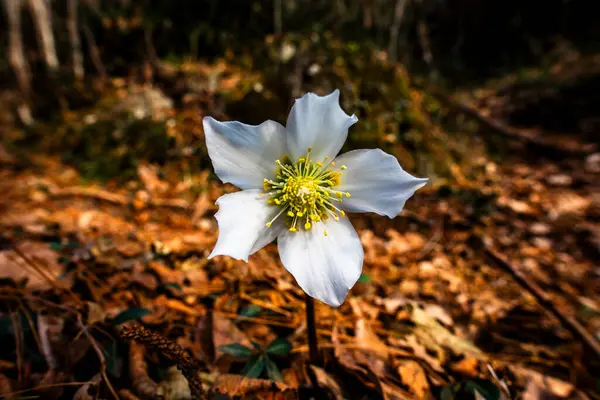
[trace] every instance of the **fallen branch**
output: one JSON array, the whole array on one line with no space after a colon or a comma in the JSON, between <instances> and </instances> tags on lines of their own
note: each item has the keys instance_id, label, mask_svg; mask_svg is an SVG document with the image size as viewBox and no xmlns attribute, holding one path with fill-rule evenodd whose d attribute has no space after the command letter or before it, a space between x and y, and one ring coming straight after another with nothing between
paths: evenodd
<instances>
[{"instance_id":1,"label":"fallen branch","mask_svg":"<svg viewBox=\"0 0 600 400\"><path fill-rule=\"evenodd\" d=\"M530 280L520 271L511 264L501 255L487 246L484 251L488 259L494 264L510 274L517 283L535 297L538 302L548 314L558 319L563 326L567 329L577 338L583 342L585 346L595 354L600 361L600 343L574 318L567 315L557 308L546 293L535 283Z\"/></svg>"},{"instance_id":2,"label":"fallen branch","mask_svg":"<svg viewBox=\"0 0 600 400\"><path fill-rule=\"evenodd\" d=\"M487 129L497 134L513 139L528 143L535 146L556 152L569 153L575 155L585 155L590 154L596 151L597 147L592 144L581 144L570 139L560 140L552 140L552 138L542 137L535 134L530 130L526 131L513 128L497 120L484 116L480 111L475 108L457 101L453 99L442 90L438 88L424 88L428 93L436 98L450 108L469 117Z\"/></svg>"}]
</instances>

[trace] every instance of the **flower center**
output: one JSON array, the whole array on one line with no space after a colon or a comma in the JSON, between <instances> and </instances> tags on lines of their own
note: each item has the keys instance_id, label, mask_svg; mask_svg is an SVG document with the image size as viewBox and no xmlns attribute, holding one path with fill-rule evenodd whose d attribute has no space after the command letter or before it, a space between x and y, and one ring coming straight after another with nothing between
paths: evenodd
<instances>
[{"instance_id":1,"label":"flower center","mask_svg":"<svg viewBox=\"0 0 600 400\"><path fill-rule=\"evenodd\" d=\"M315 162L310 159L311 151L310 146L306 155L293 162L288 155L282 156L280 160L276 160L276 180L265 179L263 186L265 193L261 194L268 197L267 202L282 208L275 218L266 224L269 228L274 221L285 213L286 225L292 233L301 228L309 231L313 224L331 218L338 221L340 217L344 217L345 213L336 206L335 202L342 202L344 197L350 197L350 193L333 189L340 184L341 172L329 169L336 164L328 161L328 157L322 162ZM346 166L341 166L340 170L345 170Z\"/></svg>"}]
</instances>

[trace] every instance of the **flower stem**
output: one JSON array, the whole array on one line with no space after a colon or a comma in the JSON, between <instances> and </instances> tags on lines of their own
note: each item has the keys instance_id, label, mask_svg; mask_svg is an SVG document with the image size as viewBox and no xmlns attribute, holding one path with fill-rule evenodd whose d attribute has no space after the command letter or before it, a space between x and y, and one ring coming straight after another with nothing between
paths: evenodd
<instances>
[{"instance_id":1,"label":"flower stem","mask_svg":"<svg viewBox=\"0 0 600 400\"><path fill-rule=\"evenodd\" d=\"M313 298L306 294L305 296L306 308L306 312L307 330L309 351L310 363L314 365L320 365L320 360L318 348L315 318L314 302Z\"/></svg>"}]
</instances>

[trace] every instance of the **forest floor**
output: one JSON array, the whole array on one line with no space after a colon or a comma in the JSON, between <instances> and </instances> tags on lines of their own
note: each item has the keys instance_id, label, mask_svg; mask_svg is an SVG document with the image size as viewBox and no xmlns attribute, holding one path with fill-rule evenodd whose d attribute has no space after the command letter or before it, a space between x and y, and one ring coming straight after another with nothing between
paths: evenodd
<instances>
[{"instance_id":1,"label":"forest floor","mask_svg":"<svg viewBox=\"0 0 600 400\"><path fill-rule=\"evenodd\" d=\"M372 215L350 215L365 248L364 274L340 309L316 303L318 341L323 359L321 365L308 365L304 294L282 266L273 243L252 257L247 264L224 257L206 260L218 235L215 200L224 192L235 190L212 179L210 171L180 175L146 162L137 165L137 177L126 183L88 181L58 157L31 150L26 157L6 146L0 148L0 341L0 396L7 398L79 399L196 398L200 381L209 398L307 398L325 393L335 399L485 398L490 399L600 399L600 354L595 353L600 335L600 155L590 147L550 146L516 135L502 139L514 150L500 161L484 157L475 161L477 173L464 174L454 169L455 183L426 186L408 201L404 212L393 220ZM471 102L470 108L514 132L529 132L504 119L497 105L508 95L498 88ZM165 342L167 338L189 353ZM129 341L132 329L139 340Z\"/></svg>"}]
</instances>

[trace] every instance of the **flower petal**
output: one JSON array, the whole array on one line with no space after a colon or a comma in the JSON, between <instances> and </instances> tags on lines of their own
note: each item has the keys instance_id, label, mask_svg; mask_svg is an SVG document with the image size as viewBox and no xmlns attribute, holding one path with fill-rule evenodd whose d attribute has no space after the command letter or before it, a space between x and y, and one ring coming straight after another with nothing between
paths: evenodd
<instances>
[{"instance_id":1,"label":"flower petal","mask_svg":"<svg viewBox=\"0 0 600 400\"><path fill-rule=\"evenodd\" d=\"M285 230L282 218L278 218L272 226L267 228L266 223L272 220L279 211L280 207L268 205L265 197L260 197L261 190L245 190L223 195L216 202L220 209L215 215L219 228L219 236L216 244L208 259L220 255L226 255L247 262L249 256L260 249L273 240Z\"/></svg>"},{"instance_id":2,"label":"flower petal","mask_svg":"<svg viewBox=\"0 0 600 400\"><path fill-rule=\"evenodd\" d=\"M331 219L314 224L312 229L306 231L290 232L286 230L278 239L278 246L280 257L284 266L294 277L302 289L309 295L333 307L341 305L350 290L360 277L361 273L364 253L360 240L354 228L347 218L343 218L338 222ZM323 235L326 229L327 236Z\"/></svg>"},{"instance_id":3,"label":"flower petal","mask_svg":"<svg viewBox=\"0 0 600 400\"><path fill-rule=\"evenodd\" d=\"M326 156L333 158L338 154L346 139L349 127L359 120L355 115L349 116L342 110L339 104L339 90L336 89L332 94L322 97L309 92L295 102L288 117L286 128L287 132L287 146L291 156L294 160L306 154L308 147L312 147L312 158L320 161Z\"/></svg>"},{"instance_id":4,"label":"flower petal","mask_svg":"<svg viewBox=\"0 0 600 400\"><path fill-rule=\"evenodd\" d=\"M344 211L355 212L372 212L394 218L402 211L405 203L417 190L425 185L428 179L416 178L404 171L395 157L378 149L351 150L335 159L336 168L340 168L342 164L348 168L342 172L341 184L335 189L352 194L350 198L344 198L341 207Z\"/></svg>"},{"instance_id":5,"label":"flower petal","mask_svg":"<svg viewBox=\"0 0 600 400\"><path fill-rule=\"evenodd\" d=\"M208 151L216 173L223 183L231 183L242 189L251 189L262 188L264 178L271 179L275 177L275 160L286 153L285 128L280 124L274 121L267 121L259 125L248 125L233 121L229 122L220 122L210 117L205 117L203 122L204 129Z\"/></svg>"}]
</instances>

